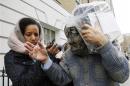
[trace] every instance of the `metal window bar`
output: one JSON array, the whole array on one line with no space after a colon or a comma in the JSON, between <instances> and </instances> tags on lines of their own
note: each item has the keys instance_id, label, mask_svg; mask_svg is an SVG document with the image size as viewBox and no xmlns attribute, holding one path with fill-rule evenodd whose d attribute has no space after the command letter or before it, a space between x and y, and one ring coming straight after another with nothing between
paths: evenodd
<instances>
[{"instance_id":1,"label":"metal window bar","mask_svg":"<svg viewBox=\"0 0 130 86\"><path fill-rule=\"evenodd\" d=\"M5 86L5 78L7 78L7 86L9 86L10 82L9 84L9 79L5 71L4 66L2 70L0 70L1 76L0 74L0 78L2 78L2 85L0 85L1 86Z\"/></svg>"}]
</instances>

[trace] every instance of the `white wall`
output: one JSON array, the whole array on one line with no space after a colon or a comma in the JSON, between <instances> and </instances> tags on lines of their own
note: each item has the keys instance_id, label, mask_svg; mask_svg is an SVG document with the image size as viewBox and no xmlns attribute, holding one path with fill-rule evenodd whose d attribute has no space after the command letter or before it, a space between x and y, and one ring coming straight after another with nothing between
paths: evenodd
<instances>
[{"instance_id":1,"label":"white wall","mask_svg":"<svg viewBox=\"0 0 130 86\"><path fill-rule=\"evenodd\" d=\"M0 57L0 69L2 69L3 65L3 56L9 49L8 45L7 44L7 39L9 36L9 35L13 30L15 26L15 25L20 18L25 17L31 17L37 20L39 20L45 23L46 23L46 28L51 29L53 29L56 33L56 41L57 43L61 43L63 44L66 40L66 39L63 32L64 23L62 22L66 16L70 15L70 14L57 4L52 0L0 0L0 55L3 55L1 56ZM49 27L50 26L52 27Z\"/></svg>"},{"instance_id":2,"label":"white wall","mask_svg":"<svg viewBox=\"0 0 130 86\"><path fill-rule=\"evenodd\" d=\"M9 48L7 44L7 40L10 34L14 29L15 25L19 19L23 18L24 17L30 17L35 19L38 20L42 21L45 25L46 28L50 29L55 31L56 37L56 42L60 44L63 44L66 40L63 30L64 24L62 21L65 17L69 15L69 13L62 8L52 0L0 0L0 70L2 70L4 65L4 57L5 53L9 51ZM5 86L7 86L7 78L5 78ZM2 85L2 78L0 78L0 86ZM1 76L1 72L0 74Z\"/></svg>"}]
</instances>

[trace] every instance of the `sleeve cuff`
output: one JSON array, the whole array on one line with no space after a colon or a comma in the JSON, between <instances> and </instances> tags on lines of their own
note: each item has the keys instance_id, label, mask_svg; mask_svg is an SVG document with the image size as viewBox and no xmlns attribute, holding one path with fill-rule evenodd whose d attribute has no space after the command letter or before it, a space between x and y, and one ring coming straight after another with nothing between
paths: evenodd
<instances>
[{"instance_id":1,"label":"sleeve cuff","mask_svg":"<svg viewBox=\"0 0 130 86\"><path fill-rule=\"evenodd\" d=\"M55 55L55 57L61 59L62 57L63 52L61 51Z\"/></svg>"},{"instance_id":2,"label":"sleeve cuff","mask_svg":"<svg viewBox=\"0 0 130 86\"><path fill-rule=\"evenodd\" d=\"M44 70L48 70L51 66L53 62L52 61L48 56L48 59L45 64L41 64L42 69Z\"/></svg>"},{"instance_id":3,"label":"sleeve cuff","mask_svg":"<svg viewBox=\"0 0 130 86\"><path fill-rule=\"evenodd\" d=\"M106 43L105 45L100 48L98 48L98 52L102 54L106 52L108 52L108 50L112 47L112 43L110 42Z\"/></svg>"}]
</instances>

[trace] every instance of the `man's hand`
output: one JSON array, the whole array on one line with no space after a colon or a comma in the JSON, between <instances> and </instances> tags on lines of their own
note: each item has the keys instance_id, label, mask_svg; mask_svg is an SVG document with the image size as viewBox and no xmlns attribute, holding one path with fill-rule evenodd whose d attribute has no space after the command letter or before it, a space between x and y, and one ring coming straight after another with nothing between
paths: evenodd
<instances>
[{"instance_id":1,"label":"man's hand","mask_svg":"<svg viewBox=\"0 0 130 86\"><path fill-rule=\"evenodd\" d=\"M81 33L85 41L89 43L93 44L100 47L100 46L104 46L107 42L108 41L104 34L96 29L96 28L91 27L90 25L84 24L84 25L81 29Z\"/></svg>"},{"instance_id":2,"label":"man's hand","mask_svg":"<svg viewBox=\"0 0 130 86\"><path fill-rule=\"evenodd\" d=\"M48 53L49 53L54 56L58 53L60 52L60 51L57 44L51 44L49 43L46 48Z\"/></svg>"},{"instance_id":3,"label":"man's hand","mask_svg":"<svg viewBox=\"0 0 130 86\"><path fill-rule=\"evenodd\" d=\"M29 54L32 58L37 60L43 63L45 63L47 61L48 57L48 55L45 48L44 47L39 41L38 44L35 46L32 44L28 42L26 42L25 45L26 48L29 53Z\"/></svg>"}]
</instances>

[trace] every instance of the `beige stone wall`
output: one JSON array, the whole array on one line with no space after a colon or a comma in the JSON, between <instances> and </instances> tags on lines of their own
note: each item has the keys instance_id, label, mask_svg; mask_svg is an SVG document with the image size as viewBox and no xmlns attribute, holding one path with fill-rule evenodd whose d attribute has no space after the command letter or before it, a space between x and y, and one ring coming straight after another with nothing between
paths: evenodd
<instances>
[{"instance_id":1,"label":"beige stone wall","mask_svg":"<svg viewBox=\"0 0 130 86\"><path fill-rule=\"evenodd\" d=\"M128 34L124 35L124 40L121 45L124 51L126 51L130 56L130 48L129 50L130 46L130 35L126 35Z\"/></svg>"},{"instance_id":2,"label":"beige stone wall","mask_svg":"<svg viewBox=\"0 0 130 86\"><path fill-rule=\"evenodd\" d=\"M75 0L58 0L61 4L62 7L70 13L71 13L73 9L76 5Z\"/></svg>"},{"instance_id":3,"label":"beige stone wall","mask_svg":"<svg viewBox=\"0 0 130 86\"><path fill-rule=\"evenodd\" d=\"M88 0L80 0L82 4L83 3L88 3Z\"/></svg>"},{"instance_id":4,"label":"beige stone wall","mask_svg":"<svg viewBox=\"0 0 130 86\"><path fill-rule=\"evenodd\" d=\"M59 5L61 6L70 13L71 13L74 8L75 8L77 4L76 5L76 0L56 0L61 3ZM96 1L105 1L103 0L80 0L81 5L82 3L86 3ZM111 0L104 0L107 1L111 6L112 8L111 1Z\"/></svg>"}]
</instances>

